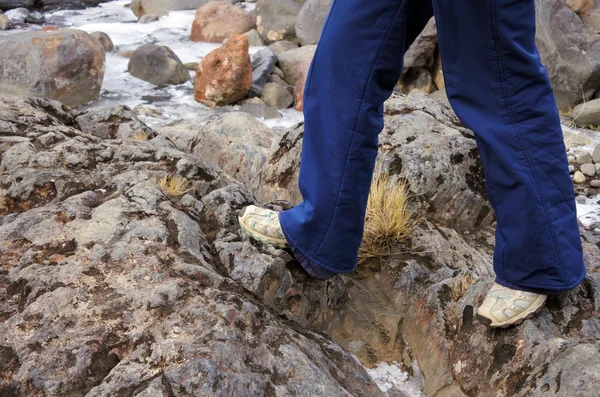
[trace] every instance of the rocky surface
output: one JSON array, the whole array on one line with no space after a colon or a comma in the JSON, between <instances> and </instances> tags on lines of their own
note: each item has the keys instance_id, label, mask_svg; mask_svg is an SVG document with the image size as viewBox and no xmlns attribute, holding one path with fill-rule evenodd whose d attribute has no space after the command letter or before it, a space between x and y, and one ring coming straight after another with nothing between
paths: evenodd
<instances>
[{"instance_id":1,"label":"rocky surface","mask_svg":"<svg viewBox=\"0 0 600 397\"><path fill-rule=\"evenodd\" d=\"M66 29L49 32L29 32L0 36L0 70L0 92L24 97L33 96L57 100L69 106L78 106L98 99L104 76L105 60L104 49L98 40L83 31Z\"/></svg>"},{"instance_id":2,"label":"rocky surface","mask_svg":"<svg viewBox=\"0 0 600 397\"><path fill-rule=\"evenodd\" d=\"M288 84L295 85L296 82L300 74L299 70L299 66L305 62L312 59L316 50L316 45L310 45L292 49L278 54L278 65L279 67L285 75L284 79Z\"/></svg>"},{"instance_id":3,"label":"rocky surface","mask_svg":"<svg viewBox=\"0 0 600 397\"><path fill-rule=\"evenodd\" d=\"M4 10L23 7L30 9L40 9L45 11L57 9L81 9L98 5L111 0L0 0L0 9Z\"/></svg>"},{"instance_id":4,"label":"rocky surface","mask_svg":"<svg viewBox=\"0 0 600 397\"><path fill-rule=\"evenodd\" d=\"M296 34L301 45L312 45L317 44L320 38L321 32L327 16L331 8L332 0L307 0L303 5L299 13L296 21L295 30Z\"/></svg>"},{"instance_id":5,"label":"rocky surface","mask_svg":"<svg viewBox=\"0 0 600 397\"><path fill-rule=\"evenodd\" d=\"M191 34L191 41L215 42L220 43L229 38L237 34L242 34L256 28L256 17L248 12L224 2L217 2L213 1L202 7L198 8L192 27Z\"/></svg>"},{"instance_id":6,"label":"rocky surface","mask_svg":"<svg viewBox=\"0 0 600 397\"><path fill-rule=\"evenodd\" d=\"M228 40L226 44L210 53L200 62L195 79L195 99L210 107L221 106L234 103L244 98L248 93L252 85L252 67L248 51L249 47L247 38L243 35L237 35Z\"/></svg>"},{"instance_id":7,"label":"rocky surface","mask_svg":"<svg viewBox=\"0 0 600 397\"><path fill-rule=\"evenodd\" d=\"M130 7L135 15L140 18L144 15L149 14L157 16L160 16L170 11L196 9L209 3L213 0L171 0L167 1L161 0L133 0ZM239 2L236 0L221 0L230 3Z\"/></svg>"},{"instance_id":8,"label":"rocky surface","mask_svg":"<svg viewBox=\"0 0 600 397\"><path fill-rule=\"evenodd\" d=\"M270 44L282 40L297 41L295 29L296 21L302 5L294 0L258 0L256 5L257 25L257 29L265 43Z\"/></svg>"},{"instance_id":9,"label":"rocky surface","mask_svg":"<svg viewBox=\"0 0 600 397\"><path fill-rule=\"evenodd\" d=\"M330 340L280 316L273 307L290 311L290 317L309 314L309 307L298 306L292 295L310 296L311 308L328 306L318 298L330 294L332 307L345 289L341 280L329 284L309 281L286 252L260 249L238 238L235 211L254 200L244 186L193 155L176 149L167 137L157 137L144 141L125 139L102 139L79 130L76 113L55 102L2 96L0 100L2 218L0 222L0 396L117 396L281 395L376 396L381 394L363 368L346 352ZM156 182L166 174L187 178L191 189L180 197L169 197ZM259 291L272 302L267 306L248 292Z\"/></svg>"},{"instance_id":10,"label":"rocky surface","mask_svg":"<svg viewBox=\"0 0 600 397\"><path fill-rule=\"evenodd\" d=\"M4 14L1 11L0 13L0 30L7 30L10 26L10 21L8 17Z\"/></svg>"},{"instance_id":11,"label":"rocky surface","mask_svg":"<svg viewBox=\"0 0 600 397\"><path fill-rule=\"evenodd\" d=\"M160 46L153 44L145 44L137 49L133 54L128 65L128 72L132 75L138 78L158 86L177 84L182 84L190 79L190 74L176 54L169 48L165 46Z\"/></svg>"}]
</instances>

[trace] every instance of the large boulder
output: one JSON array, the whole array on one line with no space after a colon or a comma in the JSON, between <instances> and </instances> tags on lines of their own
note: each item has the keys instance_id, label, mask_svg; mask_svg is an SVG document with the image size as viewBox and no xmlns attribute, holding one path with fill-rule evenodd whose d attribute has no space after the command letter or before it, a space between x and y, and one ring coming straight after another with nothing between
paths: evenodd
<instances>
[{"instance_id":1,"label":"large boulder","mask_svg":"<svg viewBox=\"0 0 600 397\"><path fill-rule=\"evenodd\" d=\"M264 292L277 309L306 316L315 308L336 307L345 290L341 279L334 285L309 280L285 251L259 249L239 237L235 223L238 210L254 201L245 187L191 154L175 149L169 140L159 136L147 141L106 140L84 133L72 123L77 114L55 102L0 96L0 121L3 133L0 141L9 147L0 151L2 165L0 239L0 396L122 396L217 395L225 397L282 395L382 397L381 393L365 371L348 352L327 338L281 317L254 297L253 290ZM191 193L176 197L168 195L159 181L166 175L188 180ZM17 163L13 154L20 146L29 145L29 159ZM306 306L294 297L299 292L306 297Z\"/></svg>"},{"instance_id":2,"label":"large boulder","mask_svg":"<svg viewBox=\"0 0 600 397\"><path fill-rule=\"evenodd\" d=\"M297 17L295 28L296 34L299 40L302 45L314 45L319 41L322 29L331 7L332 0L307 0L302 7Z\"/></svg>"},{"instance_id":3,"label":"large boulder","mask_svg":"<svg viewBox=\"0 0 600 397\"><path fill-rule=\"evenodd\" d=\"M248 93L252 85L252 67L248 51L249 47L247 37L243 35L237 35L228 40L226 44L208 54L199 64L195 80L195 99L210 107L221 106L234 103L244 98Z\"/></svg>"},{"instance_id":4,"label":"large boulder","mask_svg":"<svg viewBox=\"0 0 600 397\"><path fill-rule=\"evenodd\" d=\"M302 6L301 4L292 0L258 0L255 11L257 18L257 29L265 43L269 44L282 40L297 41L295 30L296 20Z\"/></svg>"},{"instance_id":5,"label":"large boulder","mask_svg":"<svg viewBox=\"0 0 600 397\"><path fill-rule=\"evenodd\" d=\"M135 51L128 64L128 72L135 77L151 83L157 86L181 84L191 79L190 74L176 54L169 48L165 46L160 46L153 44L144 44Z\"/></svg>"},{"instance_id":6,"label":"large boulder","mask_svg":"<svg viewBox=\"0 0 600 397\"><path fill-rule=\"evenodd\" d=\"M566 110L593 98L600 85L600 43L597 34L585 27L580 17L567 6L562 0L536 0L537 20L537 26L536 41L544 64L551 80L559 108Z\"/></svg>"},{"instance_id":7,"label":"large boulder","mask_svg":"<svg viewBox=\"0 0 600 397\"><path fill-rule=\"evenodd\" d=\"M163 0L133 0L130 6L135 15L139 18L147 14L158 16L160 16L170 11L190 10L199 8L209 3L214 0L171 0L167 1ZM221 0L232 4L237 2L237 0Z\"/></svg>"},{"instance_id":8,"label":"large boulder","mask_svg":"<svg viewBox=\"0 0 600 397\"><path fill-rule=\"evenodd\" d=\"M69 106L79 106L98 99L104 75L105 57L104 49L98 41L87 33L79 30L67 29L49 32L29 32L10 35L0 37L0 92L27 97L34 96L58 100Z\"/></svg>"},{"instance_id":9,"label":"large boulder","mask_svg":"<svg viewBox=\"0 0 600 397\"><path fill-rule=\"evenodd\" d=\"M234 35L248 32L256 27L256 17L253 15L239 8L227 3L219 1L213 1L204 6L199 8L196 13L191 32L191 41L215 42L220 43Z\"/></svg>"}]
</instances>

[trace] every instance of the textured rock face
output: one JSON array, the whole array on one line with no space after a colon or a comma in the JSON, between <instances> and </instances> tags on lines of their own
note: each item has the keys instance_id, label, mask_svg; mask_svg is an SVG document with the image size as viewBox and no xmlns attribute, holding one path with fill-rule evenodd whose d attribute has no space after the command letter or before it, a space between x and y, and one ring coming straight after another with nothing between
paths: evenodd
<instances>
[{"instance_id":1,"label":"textured rock face","mask_svg":"<svg viewBox=\"0 0 600 397\"><path fill-rule=\"evenodd\" d=\"M104 75L104 66L105 58L104 49L97 39L82 31L69 29L49 32L33 32L21 33L0 37L0 51L3 55L0 59L0 92L24 97L35 96L57 100L69 106L79 106L98 99Z\"/></svg>"},{"instance_id":2,"label":"textured rock face","mask_svg":"<svg viewBox=\"0 0 600 397\"><path fill-rule=\"evenodd\" d=\"M312 45L317 44L320 38L321 32L327 16L331 8L332 0L309 0L304 3L297 18L295 28L296 34L299 40L302 45Z\"/></svg>"},{"instance_id":3,"label":"textured rock face","mask_svg":"<svg viewBox=\"0 0 600 397\"><path fill-rule=\"evenodd\" d=\"M243 35L237 35L232 38L223 46L213 51L206 56L199 65L195 81L195 99L210 107L221 106L234 103L244 98L248 93L252 85L252 67L248 51L249 47L247 37Z\"/></svg>"},{"instance_id":4,"label":"textured rock face","mask_svg":"<svg viewBox=\"0 0 600 397\"><path fill-rule=\"evenodd\" d=\"M145 141L103 139L77 129L79 115L55 102L2 96L0 100L1 209L0 237L0 395L120 396L221 395L377 396L381 394L362 367L338 345L277 316L248 292L260 292L274 308L290 312L289 318L327 318L313 309L335 310L345 287L339 281L328 283L310 282L286 252L259 248L238 238L236 211L254 200L244 186L192 155L176 149L169 139L161 135ZM179 197L168 197L155 182L167 173L190 180L190 191Z\"/></svg>"},{"instance_id":5,"label":"textured rock face","mask_svg":"<svg viewBox=\"0 0 600 397\"><path fill-rule=\"evenodd\" d=\"M152 44L145 44L138 48L132 56L128 65L128 72L132 75L138 78L158 86L174 84L181 84L191 79L188 71L174 52L169 47Z\"/></svg>"},{"instance_id":6,"label":"textured rock face","mask_svg":"<svg viewBox=\"0 0 600 397\"><path fill-rule=\"evenodd\" d=\"M245 11L239 8L223 2L214 1L198 9L192 26L191 37L191 41L196 41L215 42L220 43L229 38L237 34L243 34L256 27L256 17Z\"/></svg>"}]
</instances>

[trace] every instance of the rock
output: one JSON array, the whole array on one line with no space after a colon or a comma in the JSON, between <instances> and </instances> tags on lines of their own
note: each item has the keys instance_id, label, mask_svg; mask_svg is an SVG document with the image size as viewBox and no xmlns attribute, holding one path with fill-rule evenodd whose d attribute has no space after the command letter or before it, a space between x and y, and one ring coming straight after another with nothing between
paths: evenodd
<instances>
[{"instance_id":1,"label":"rock","mask_svg":"<svg viewBox=\"0 0 600 397\"><path fill-rule=\"evenodd\" d=\"M296 20L295 31L301 45L314 45L319 41L322 29L327 16L331 8L332 0L307 0L303 5Z\"/></svg>"},{"instance_id":2,"label":"rock","mask_svg":"<svg viewBox=\"0 0 600 397\"><path fill-rule=\"evenodd\" d=\"M32 8L38 0L0 0L0 9L3 10L8 10L18 8Z\"/></svg>"},{"instance_id":3,"label":"rock","mask_svg":"<svg viewBox=\"0 0 600 397\"><path fill-rule=\"evenodd\" d=\"M280 112L273 108L263 103L259 104L253 103L245 103L240 107L239 111L249 114L256 118L264 120L277 119L284 117Z\"/></svg>"},{"instance_id":4,"label":"rock","mask_svg":"<svg viewBox=\"0 0 600 397\"><path fill-rule=\"evenodd\" d=\"M313 58L317 46L311 45L313 46L306 46L290 50L283 52L278 55L278 65L285 75L284 79L288 84L295 85L299 75L299 65Z\"/></svg>"},{"instance_id":5,"label":"rock","mask_svg":"<svg viewBox=\"0 0 600 397\"><path fill-rule=\"evenodd\" d=\"M580 170L584 175L589 176L595 176L596 172L596 168L594 164L590 163L585 164L581 165Z\"/></svg>"},{"instance_id":6,"label":"rock","mask_svg":"<svg viewBox=\"0 0 600 397\"><path fill-rule=\"evenodd\" d=\"M0 92L26 97L33 96L58 100L69 106L79 106L98 99L104 75L105 59L104 50L97 40L85 32L78 30L66 29L52 32L24 32L0 37L0 51L3 55L0 59Z\"/></svg>"},{"instance_id":7,"label":"rock","mask_svg":"<svg viewBox=\"0 0 600 397\"><path fill-rule=\"evenodd\" d=\"M158 86L177 84L181 84L191 79L189 73L175 53L169 47L152 44L146 44L141 46L135 51L128 64L128 72L133 76Z\"/></svg>"},{"instance_id":8,"label":"rock","mask_svg":"<svg viewBox=\"0 0 600 397\"><path fill-rule=\"evenodd\" d=\"M587 179L585 175L580 171L576 171L573 176L573 182L579 184L585 183Z\"/></svg>"},{"instance_id":9,"label":"rock","mask_svg":"<svg viewBox=\"0 0 600 397\"><path fill-rule=\"evenodd\" d=\"M298 78L294 90L294 108L299 111L303 111L304 103L303 99L305 88L306 81L310 68L313 59L305 61L298 66Z\"/></svg>"},{"instance_id":10,"label":"rock","mask_svg":"<svg viewBox=\"0 0 600 397\"><path fill-rule=\"evenodd\" d=\"M199 62L191 62L189 63L185 63L184 66L188 71L193 71L194 73L197 71L199 64Z\"/></svg>"},{"instance_id":11,"label":"rock","mask_svg":"<svg viewBox=\"0 0 600 397\"><path fill-rule=\"evenodd\" d=\"M592 153L593 162L597 164L600 164L600 144L597 144Z\"/></svg>"},{"instance_id":12,"label":"rock","mask_svg":"<svg viewBox=\"0 0 600 397\"><path fill-rule=\"evenodd\" d=\"M32 11L26 19L27 24L28 23L35 24L41 24L45 22L45 18L43 14L41 12L37 11Z\"/></svg>"},{"instance_id":13,"label":"rock","mask_svg":"<svg viewBox=\"0 0 600 397\"><path fill-rule=\"evenodd\" d=\"M146 138L143 140L149 140L155 138L158 134L141 122L130 108L126 106L118 106L116 107L104 107L91 109L82 114L75 119L77 124L82 132L104 139L122 139L129 138L135 135Z\"/></svg>"},{"instance_id":14,"label":"rock","mask_svg":"<svg viewBox=\"0 0 600 397\"><path fill-rule=\"evenodd\" d=\"M267 82L268 78L273 71L277 58L275 54L268 47L257 52L251 57L252 69L252 84L260 88L259 96L262 92L262 88Z\"/></svg>"},{"instance_id":15,"label":"rock","mask_svg":"<svg viewBox=\"0 0 600 397\"><path fill-rule=\"evenodd\" d=\"M594 181L593 179L590 183L591 186L596 188L600 188L600 180L596 179Z\"/></svg>"},{"instance_id":16,"label":"rock","mask_svg":"<svg viewBox=\"0 0 600 397\"><path fill-rule=\"evenodd\" d=\"M438 90L443 89L445 89L445 79L443 74L443 70L441 61L441 57L438 55L435 62L433 73L433 79L436 86Z\"/></svg>"},{"instance_id":17,"label":"rock","mask_svg":"<svg viewBox=\"0 0 600 397\"><path fill-rule=\"evenodd\" d=\"M437 102L444 105L449 108L451 108L451 105L447 96L446 90L444 89L440 89L430 94L430 97Z\"/></svg>"},{"instance_id":18,"label":"rock","mask_svg":"<svg viewBox=\"0 0 600 397\"><path fill-rule=\"evenodd\" d=\"M575 107L573 111L572 116L573 121L577 126L587 128L591 126L600 126L600 99L593 99L593 100L586 102Z\"/></svg>"},{"instance_id":19,"label":"rock","mask_svg":"<svg viewBox=\"0 0 600 397\"><path fill-rule=\"evenodd\" d=\"M206 163L216 165L252 190L256 187L257 177L267 160L277 136L274 132L263 124L246 113L233 112L217 116L200 128L192 127L197 134L190 145L191 152L203 159Z\"/></svg>"},{"instance_id":20,"label":"rock","mask_svg":"<svg viewBox=\"0 0 600 397\"><path fill-rule=\"evenodd\" d=\"M228 3L217 1L213 1L199 8L196 13L191 32L191 41L215 42L219 43L229 38L238 34L242 34L252 29L256 28L256 17L245 11Z\"/></svg>"},{"instance_id":21,"label":"rock","mask_svg":"<svg viewBox=\"0 0 600 397\"><path fill-rule=\"evenodd\" d=\"M211 2L213 0L172 0L168 1L160 0L133 0L130 7L135 15L140 18L144 15L151 14L157 16L162 16L170 11L193 10L203 6ZM231 4L237 1L232 0L221 0Z\"/></svg>"},{"instance_id":22,"label":"rock","mask_svg":"<svg viewBox=\"0 0 600 397\"><path fill-rule=\"evenodd\" d=\"M257 30L256 29L252 29L248 31L243 34L247 37L249 44L249 46L264 46L264 43Z\"/></svg>"},{"instance_id":23,"label":"rock","mask_svg":"<svg viewBox=\"0 0 600 397\"><path fill-rule=\"evenodd\" d=\"M90 35L98 40L103 47L106 53L107 52L111 52L115 51L115 47L112 41L108 35L106 33L102 32L94 32L90 34Z\"/></svg>"},{"instance_id":24,"label":"rock","mask_svg":"<svg viewBox=\"0 0 600 397\"><path fill-rule=\"evenodd\" d=\"M159 20L159 17L155 15L151 14L145 14L140 17L138 21L139 24L146 24L154 22Z\"/></svg>"},{"instance_id":25,"label":"rock","mask_svg":"<svg viewBox=\"0 0 600 397\"><path fill-rule=\"evenodd\" d=\"M248 93L252 84L252 68L248 52L248 39L243 35L238 35L233 37L224 45L208 54L199 65L195 81L195 99L210 107L221 106L234 103L244 98Z\"/></svg>"},{"instance_id":26,"label":"rock","mask_svg":"<svg viewBox=\"0 0 600 397\"><path fill-rule=\"evenodd\" d=\"M407 94L416 89L421 90L428 94L434 90L433 81L431 74L427 70L423 69L411 69L403 75L398 84L399 89L402 93Z\"/></svg>"},{"instance_id":27,"label":"rock","mask_svg":"<svg viewBox=\"0 0 600 397\"><path fill-rule=\"evenodd\" d=\"M565 138L566 145L574 147L579 146L584 146L591 145L592 141L585 133L573 133L567 130L563 130L563 134Z\"/></svg>"},{"instance_id":28,"label":"rock","mask_svg":"<svg viewBox=\"0 0 600 397\"><path fill-rule=\"evenodd\" d=\"M0 13L0 30L7 30L10 26L10 21L8 17L4 14Z\"/></svg>"},{"instance_id":29,"label":"rock","mask_svg":"<svg viewBox=\"0 0 600 397\"><path fill-rule=\"evenodd\" d=\"M571 11L564 2L556 1L536 0L537 19L536 40L542 59L551 80L558 106L562 110L566 110L586 101L592 99L600 83L600 47L596 45L597 35L585 28L580 17Z\"/></svg>"},{"instance_id":30,"label":"rock","mask_svg":"<svg viewBox=\"0 0 600 397\"><path fill-rule=\"evenodd\" d=\"M591 163L593 162L593 158L591 153L587 152L583 152L579 154L578 153L576 160L578 164L584 164Z\"/></svg>"},{"instance_id":31,"label":"rock","mask_svg":"<svg viewBox=\"0 0 600 397\"><path fill-rule=\"evenodd\" d=\"M272 50L277 56L282 53L293 49L297 49L299 44L284 40L282 41L278 41L273 43L268 46L268 48Z\"/></svg>"},{"instance_id":32,"label":"rock","mask_svg":"<svg viewBox=\"0 0 600 397\"><path fill-rule=\"evenodd\" d=\"M257 30L265 43L269 44L282 40L297 41L295 30L296 20L302 5L292 0L258 0L256 6L255 12L257 17Z\"/></svg>"},{"instance_id":33,"label":"rock","mask_svg":"<svg viewBox=\"0 0 600 397\"><path fill-rule=\"evenodd\" d=\"M294 101L294 97L286 87L282 85L275 83L266 83L263 89L261 98L265 104L272 107L276 109L285 109L293 105Z\"/></svg>"},{"instance_id":34,"label":"rock","mask_svg":"<svg viewBox=\"0 0 600 397\"><path fill-rule=\"evenodd\" d=\"M565 0L565 2L574 12L579 14L594 6L594 1L592 0Z\"/></svg>"},{"instance_id":35,"label":"rock","mask_svg":"<svg viewBox=\"0 0 600 397\"><path fill-rule=\"evenodd\" d=\"M0 8L5 10L17 8L26 8L32 10L37 9L45 11L53 10L58 8L63 9L79 9L97 6L97 5L108 1L110 0L0 0Z\"/></svg>"},{"instance_id":36,"label":"rock","mask_svg":"<svg viewBox=\"0 0 600 397\"><path fill-rule=\"evenodd\" d=\"M7 16L11 23L15 24L24 23L27 18L29 17L30 13L28 9L24 8L16 8L6 11L5 15Z\"/></svg>"},{"instance_id":37,"label":"rock","mask_svg":"<svg viewBox=\"0 0 600 397\"><path fill-rule=\"evenodd\" d=\"M574 173L576 169L574 165L569 165L568 168L570 173Z\"/></svg>"},{"instance_id":38,"label":"rock","mask_svg":"<svg viewBox=\"0 0 600 397\"><path fill-rule=\"evenodd\" d=\"M10 214L0 218L1 273L0 326L0 389L3 395L125 396L212 395L229 396L295 394L338 396L383 396L362 366L346 351L331 340L273 312L288 310L292 319L296 309L303 316L311 309L338 308L344 284L310 282L286 252L259 249L230 232L240 207L254 202L246 188L188 153L163 146L155 147L158 137L147 142L105 140L85 134L69 123L76 114L56 103L0 97L0 111L4 137L31 139L33 150L32 167L10 170L1 177L11 181L10 189L3 183L0 189ZM198 200L189 194L179 199L165 196L154 179L171 172L190 180ZM273 309L260 302L247 287L270 299ZM69 154L77 154L82 161L74 167L64 162ZM217 241L209 242L207 236L217 228L222 233ZM53 143L39 138L52 134L58 139ZM43 157L56 159L41 166ZM300 290L303 301L293 297ZM281 283L273 292L268 287ZM284 279L268 281L280 275Z\"/></svg>"},{"instance_id":39,"label":"rock","mask_svg":"<svg viewBox=\"0 0 600 397\"><path fill-rule=\"evenodd\" d=\"M408 49L404 57L404 74L412 69L425 69L429 71L433 70L436 51L438 43L436 26L434 17L433 19L432 17L423 30Z\"/></svg>"}]
</instances>

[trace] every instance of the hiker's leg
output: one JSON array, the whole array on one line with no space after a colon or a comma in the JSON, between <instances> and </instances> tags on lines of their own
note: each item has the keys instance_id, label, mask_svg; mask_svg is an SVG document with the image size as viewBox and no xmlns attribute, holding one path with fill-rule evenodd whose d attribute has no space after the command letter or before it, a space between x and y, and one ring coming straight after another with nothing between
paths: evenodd
<instances>
[{"instance_id":1,"label":"hiker's leg","mask_svg":"<svg viewBox=\"0 0 600 397\"><path fill-rule=\"evenodd\" d=\"M311 266L322 272L345 273L353 271L357 264L358 250L362 240L366 207L378 146L378 135L383 126L383 103L391 94L401 74L404 53L429 20L433 12L430 1L410 0L340 0L334 1L315 54L306 84L304 100L305 127L299 181L304 202L280 215L281 226L295 255L309 271Z\"/></svg>"},{"instance_id":2,"label":"hiker's leg","mask_svg":"<svg viewBox=\"0 0 600 397\"><path fill-rule=\"evenodd\" d=\"M497 216L496 248L494 258L494 266L499 284L516 289L541 293L571 289L579 284L585 276L572 182L569 175L565 147L556 105L551 86L535 45L535 0L434 0L442 61L449 100L460 119L475 132L485 173L489 196Z\"/></svg>"}]
</instances>

